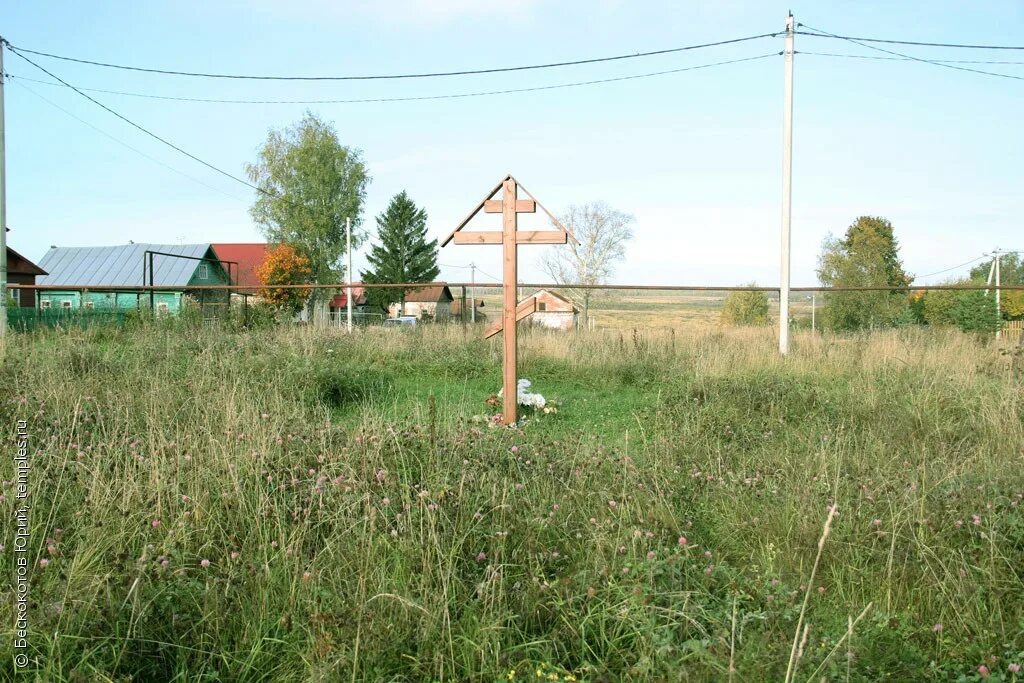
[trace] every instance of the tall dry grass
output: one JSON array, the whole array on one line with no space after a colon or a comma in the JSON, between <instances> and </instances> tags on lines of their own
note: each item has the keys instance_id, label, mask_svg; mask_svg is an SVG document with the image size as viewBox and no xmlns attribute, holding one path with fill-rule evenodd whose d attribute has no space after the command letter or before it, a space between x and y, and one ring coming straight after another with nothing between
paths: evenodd
<instances>
[{"instance_id":1,"label":"tall dry grass","mask_svg":"<svg viewBox=\"0 0 1024 683\"><path fill-rule=\"evenodd\" d=\"M782 680L799 626L799 672L858 680L955 678L982 665L1009 675L1024 646L1021 386L1001 349L966 336L905 331L854 337L797 336L790 358L778 358L771 330L560 335L524 330L521 373L563 408L514 430L486 427L484 398L497 389L500 348L457 327L394 331L267 330L240 334L168 325L125 330L99 329L18 337L3 372L15 395L2 406L5 423L26 418L31 436L31 673L43 680L497 680L547 677L589 680ZM11 458L0 463L5 516L15 509ZM13 575L12 526L4 525L0 568ZM838 512L818 556L822 518L833 504ZM12 641L5 625L1 670L11 674ZM1 622L13 623L6 598Z\"/></svg>"}]
</instances>

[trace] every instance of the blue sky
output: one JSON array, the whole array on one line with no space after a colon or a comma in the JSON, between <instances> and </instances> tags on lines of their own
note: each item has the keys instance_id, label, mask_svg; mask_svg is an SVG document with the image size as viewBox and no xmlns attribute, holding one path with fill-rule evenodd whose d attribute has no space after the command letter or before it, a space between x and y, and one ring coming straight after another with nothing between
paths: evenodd
<instances>
[{"instance_id":1,"label":"blue sky","mask_svg":"<svg viewBox=\"0 0 1024 683\"><path fill-rule=\"evenodd\" d=\"M270 128L287 126L309 109L333 122L343 143L362 149L373 177L363 220L368 229L393 195L404 189L428 211L431 234L442 238L504 174L511 172L552 211L596 199L636 216L635 236L614 279L621 283L702 284L777 283L779 265L783 62L776 58L594 86L486 97L413 102L321 105L239 105L174 102L93 93L98 100L217 166L240 176ZM221 2L13 3L4 13L3 36L16 46L103 61L184 70L279 74L352 74L495 67L645 51L782 30L789 9L808 26L849 35L944 42L1024 44L1024 4L1017 2L706 2L395 0L388 2L230 0ZM907 269L920 275L951 266L998 246L1024 250L1024 81L984 76L917 63L797 55L795 69L793 283L811 285L822 239L866 213L893 221ZM15 77L6 89L9 244L31 258L40 258L50 244L73 246L143 242L257 241L262 236L247 214L254 192L182 157L66 89L16 78L49 78L8 52L4 68ZM618 62L526 72L407 81L296 83L204 80L117 71L38 58L39 63L77 86L190 97L296 99L399 97L530 87L659 71L781 51L782 36L730 46ZM499 275L500 249L480 245L443 248L439 261L451 267L476 262L484 272ZM1024 60L1024 53L890 47L925 58ZM878 55L852 43L797 36L797 50ZM543 247L521 249L521 276L541 280L536 264ZM1024 64L977 67L1024 76ZM467 269L444 267L443 278L468 280ZM118 144L90 125L152 158Z\"/></svg>"}]
</instances>

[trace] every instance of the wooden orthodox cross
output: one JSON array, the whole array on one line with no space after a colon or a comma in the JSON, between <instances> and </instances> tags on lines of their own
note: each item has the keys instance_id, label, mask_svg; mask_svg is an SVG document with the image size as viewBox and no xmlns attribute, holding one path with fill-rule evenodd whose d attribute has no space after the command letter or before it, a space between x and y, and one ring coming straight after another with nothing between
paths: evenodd
<instances>
[{"instance_id":1,"label":"wooden orthodox cross","mask_svg":"<svg viewBox=\"0 0 1024 683\"><path fill-rule=\"evenodd\" d=\"M565 244L571 236L552 214L531 195L516 179L509 174L469 214L442 243L443 247L453 240L456 245L475 244L501 244L503 248L503 303L501 326L491 326L485 333L485 337L504 331L503 378L503 424L510 425L517 423L517 322L534 312L537 303L533 297L519 304L517 300L517 244ZM487 213L501 213L503 218L502 232L461 231L482 208ZM558 230L518 231L518 213L535 213L538 204ZM518 192L521 188L529 199L518 199ZM493 199L499 190L503 191L501 199Z\"/></svg>"}]
</instances>

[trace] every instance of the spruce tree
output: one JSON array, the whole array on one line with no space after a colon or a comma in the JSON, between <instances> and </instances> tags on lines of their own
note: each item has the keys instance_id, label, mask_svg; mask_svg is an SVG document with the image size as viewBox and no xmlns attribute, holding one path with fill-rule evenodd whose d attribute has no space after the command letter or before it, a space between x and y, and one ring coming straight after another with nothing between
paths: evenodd
<instances>
[{"instance_id":1,"label":"spruce tree","mask_svg":"<svg viewBox=\"0 0 1024 683\"><path fill-rule=\"evenodd\" d=\"M362 273L362 280L368 284L432 282L440 273L437 263L437 240L427 240L427 215L424 209L417 207L403 190L391 200L386 210L377 217L378 235L368 257L371 269ZM406 290L401 288L369 289L367 296L374 303L386 307L398 301L403 314Z\"/></svg>"}]
</instances>

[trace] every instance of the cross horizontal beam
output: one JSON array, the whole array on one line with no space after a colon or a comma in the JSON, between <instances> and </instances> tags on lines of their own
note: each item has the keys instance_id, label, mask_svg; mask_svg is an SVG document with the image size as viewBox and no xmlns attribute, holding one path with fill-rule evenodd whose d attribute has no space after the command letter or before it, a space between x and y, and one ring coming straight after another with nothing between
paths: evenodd
<instances>
[{"instance_id":1,"label":"cross horizontal beam","mask_svg":"<svg viewBox=\"0 0 1024 683\"><path fill-rule=\"evenodd\" d=\"M516 213L536 213L536 202L531 199L517 199L515 206ZM484 203L484 209L485 213L503 213L503 200L486 200Z\"/></svg>"},{"instance_id":2,"label":"cross horizontal beam","mask_svg":"<svg viewBox=\"0 0 1024 683\"><path fill-rule=\"evenodd\" d=\"M568 239L567 233L559 230L551 231L516 231L516 244L566 244ZM495 231L489 232L471 231L473 232L457 232L452 235L455 245L499 245L503 243L503 233Z\"/></svg>"},{"instance_id":3,"label":"cross horizontal beam","mask_svg":"<svg viewBox=\"0 0 1024 683\"><path fill-rule=\"evenodd\" d=\"M515 317L516 323L533 314L537 309L537 300L535 296L531 296L517 305ZM503 328L503 321L499 319L489 325L485 328L483 338L487 339L501 332Z\"/></svg>"}]
</instances>

